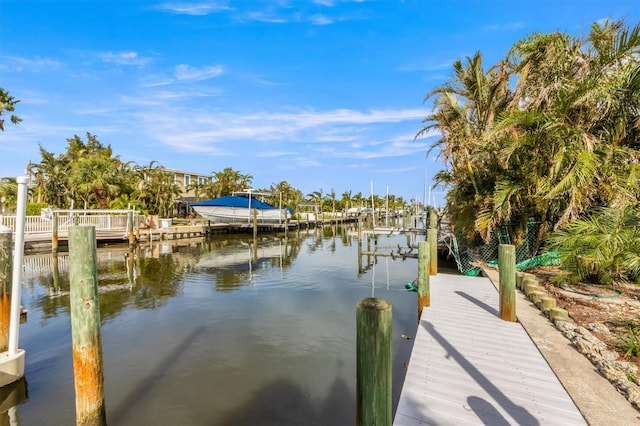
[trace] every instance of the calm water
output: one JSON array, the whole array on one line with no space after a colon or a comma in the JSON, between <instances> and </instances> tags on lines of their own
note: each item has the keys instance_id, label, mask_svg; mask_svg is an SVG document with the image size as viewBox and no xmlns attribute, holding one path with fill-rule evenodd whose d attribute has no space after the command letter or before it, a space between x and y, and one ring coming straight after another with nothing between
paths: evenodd
<instances>
[{"instance_id":1,"label":"calm water","mask_svg":"<svg viewBox=\"0 0 640 426\"><path fill-rule=\"evenodd\" d=\"M128 259L126 248L114 246L98 249L107 422L111 425L352 425L355 421L356 336L355 319L357 301L374 294L393 303L394 407L395 411L413 341L405 339L401 335L414 336L417 324L417 296L403 286L417 277L417 260L380 257L376 265L369 265L365 256L359 273L356 233L336 226L290 233L288 239L262 235L255 247L251 236L216 236L211 239L181 240L165 243L143 244L136 258ZM0 424L8 424L9 419L20 425L75 425L75 403L69 310L68 256L62 253L54 266L51 255L27 255L23 303L29 310L27 323L21 325L19 347L26 350L25 378L28 397L20 406L1 415ZM378 246L418 244L411 236L379 237Z\"/></svg>"}]
</instances>

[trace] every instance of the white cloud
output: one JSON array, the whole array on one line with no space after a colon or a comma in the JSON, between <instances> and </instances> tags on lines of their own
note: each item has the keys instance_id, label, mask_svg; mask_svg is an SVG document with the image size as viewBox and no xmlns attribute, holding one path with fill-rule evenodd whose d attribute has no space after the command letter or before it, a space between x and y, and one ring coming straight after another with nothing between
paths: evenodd
<instances>
[{"instance_id":1,"label":"white cloud","mask_svg":"<svg viewBox=\"0 0 640 426\"><path fill-rule=\"evenodd\" d=\"M279 24L288 22L288 20L283 17L275 15L272 13L267 13L259 11L254 12L249 12L245 14L242 20L247 21L254 21L268 23L274 23Z\"/></svg>"},{"instance_id":2,"label":"white cloud","mask_svg":"<svg viewBox=\"0 0 640 426\"><path fill-rule=\"evenodd\" d=\"M314 25L329 25L334 23L335 22L334 18L332 18L322 14L316 14L309 16L309 22L310 22Z\"/></svg>"},{"instance_id":3,"label":"white cloud","mask_svg":"<svg viewBox=\"0 0 640 426\"><path fill-rule=\"evenodd\" d=\"M140 113L139 120L145 129L140 130L154 139L181 152L237 152L242 147L250 147L254 155L264 158L294 155L290 150L277 151L272 148L273 141L304 146L304 150L319 153L326 158L374 159L388 157L400 157L426 151L427 144L413 140L414 134L405 132L398 134L397 130L389 136L388 126L393 127L407 121L412 121L411 128L419 128L419 121L426 113L419 109L382 110L362 111L343 109L318 112L313 110L266 112L257 112L246 114L223 112L204 113L191 111L186 115L175 109L167 110L163 108L148 109Z\"/></svg>"},{"instance_id":4,"label":"white cloud","mask_svg":"<svg viewBox=\"0 0 640 426\"><path fill-rule=\"evenodd\" d=\"M331 0L314 0L313 2L316 4L323 6L329 7L333 7L335 5L335 1Z\"/></svg>"},{"instance_id":5,"label":"white cloud","mask_svg":"<svg viewBox=\"0 0 640 426\"><path fill-rule=\"evenodd\" d=\"M223 73L223 67L219 65L211 66L200 68L193 67L185 64L182 64L175 67L174 72L176 79L180 81L199 81L217 77Z\"/></svg>"},{"instance_id":6,"label":"white cloud","mask_svg":"<svg viewBox=\"0 0 640 426\"><path fill-rule=\"evenodd\" d=\"M226 11L235 10L230 7L224 2L215 2L209 1L204 3L166 3L159 5L156 9L170 13L197 16L201 16Z\"/></svg>"},{"instance_id":7,"label":"white cloud","mask_svg":"<svg viewBox=\"0 0 640 426\"><path fill-rule=\"evenodd\" d=\"M2 68L4 71L27 72L32 72L51 71L52 68L56 68L61 65L59 61L48 58L34 57L36 58L14 57L2 57Z\"/></svg>"},{"instance_id":8,"label":"white cloud","mask_svg":"<svg viewBox=\"0 0 640 426\"><path fill-rule=\"evenodd\" d=\"M101 61L109 63L113 63L121 65L126 65L141 66L145 65L151 61L151 58L141 57L137 53L132 51L127 51L125 52L109 52L103 53L98 55Z\"/></svg>"}]
</instances>

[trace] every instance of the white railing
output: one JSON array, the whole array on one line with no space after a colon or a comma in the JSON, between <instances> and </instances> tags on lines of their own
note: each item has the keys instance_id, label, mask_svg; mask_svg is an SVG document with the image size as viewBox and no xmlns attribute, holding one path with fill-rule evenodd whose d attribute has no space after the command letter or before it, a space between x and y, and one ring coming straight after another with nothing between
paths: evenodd
<instances>
[{"instance_id":1,"label":"white railing","mask_svg":"<svg viewBox=\"0 0 640 426\"><path fill-rule=\"evenodd\" d=\"M109 211L99 210L94 211L88 210L61 210L59 211L53 210L51 215L29 216L25 216L25 234L47 233L51 234L53 231L53 225L52 214L58 214L58 232L64 232L68 231L68 227L75 224L82 225L94 225L96 228L96 232L105 231L126 231L128 228L128 211L124 210L108 213ZM15 233L16 220L16 216L0 216L0 224L11 229ZM134 211L134 228L136 228L140 218L139 213Z\"/></svg>"}]
</instances>

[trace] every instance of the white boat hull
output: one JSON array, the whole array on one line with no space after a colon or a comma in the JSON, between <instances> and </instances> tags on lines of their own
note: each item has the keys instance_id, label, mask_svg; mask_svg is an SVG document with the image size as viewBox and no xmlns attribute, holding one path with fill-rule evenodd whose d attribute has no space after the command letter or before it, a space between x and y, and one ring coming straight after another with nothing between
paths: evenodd
<instances>
[{"instance_id":1,"label":"white boat hull","mask_svg":"<svg viewBox=\"0 0 640 426\"><path fill-rule=\"evenodd\" d=\"M256 217L258 224L279 224L285 222L285 218L289 218L289 213L283 209L250 209L242 207L205 206L204 206L193 206L192 208L201 216L213 222L235 224L239 223L244 224L253 224L255 210Z\"/></svg>"}]
</instances>

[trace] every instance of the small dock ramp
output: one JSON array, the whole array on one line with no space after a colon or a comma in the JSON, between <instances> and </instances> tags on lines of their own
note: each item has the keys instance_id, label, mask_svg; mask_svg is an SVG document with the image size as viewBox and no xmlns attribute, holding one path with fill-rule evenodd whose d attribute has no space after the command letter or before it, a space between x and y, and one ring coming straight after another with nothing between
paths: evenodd
<instances>
[{"instance_id":1,"label":"small dock ramp","mask_svg":"<svg viewBox=\"0 0 640 426\"><path fill-rule=\"evenodd\" d=\"M424 309L418 327L410 361L394 420L395 426L434 425L563 425L587 425L586 421L562 385L520 323L502 321L499 316L499 294L489 279L456 275L440 274L430 277L431 306Z\"/></svg>"}]
</instances>

